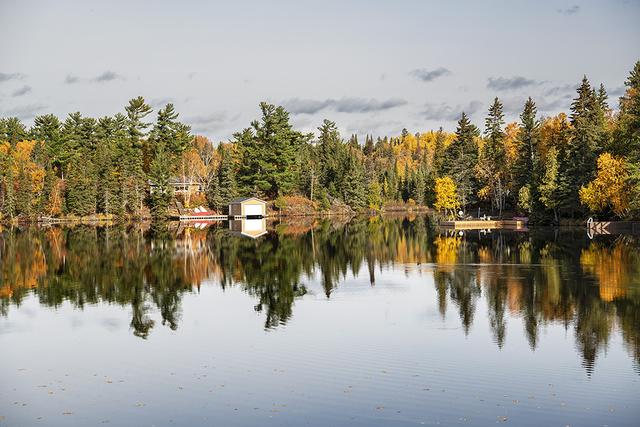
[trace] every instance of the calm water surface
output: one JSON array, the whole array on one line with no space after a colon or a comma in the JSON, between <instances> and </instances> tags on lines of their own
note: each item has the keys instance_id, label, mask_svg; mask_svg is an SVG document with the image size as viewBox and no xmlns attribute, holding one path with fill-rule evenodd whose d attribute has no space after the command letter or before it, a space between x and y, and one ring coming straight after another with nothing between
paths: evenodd
<instances>
[{"instance_id":1,"label":"calm water surface","mask_svg":"<svg viewBox=\"0 0 640 427\"><path fill-rule=\"evenodd\" d=\"M259 226L223 223L205 228L88 227L4 229L0 234L0 426L183 425L241 426L250 425L357 425L361 426L448 425L613 426L638 425L640 411L640 242L632 236L597 236L591 241L582 230L451 234L431 226L428 217L270 224L263 236Z\"/></svg>"}]
</instances>

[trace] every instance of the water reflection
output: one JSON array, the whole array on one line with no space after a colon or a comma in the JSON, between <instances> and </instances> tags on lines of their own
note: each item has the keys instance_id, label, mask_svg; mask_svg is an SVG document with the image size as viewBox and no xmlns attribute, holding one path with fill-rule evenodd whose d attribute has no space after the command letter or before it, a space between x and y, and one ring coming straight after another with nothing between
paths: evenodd
<instances>
[{"instance_id":1,"label":"water reflection","mask_svg":"<svg viewBox=\"0 0 640 427\"><path fill-rule=\"evenodd\" d=\"M525 328L524 333L532 350L537 348L540 334L547 324L560 324L575 335L576 347L588 372L592 372L597 355L607 348L613 332L618 328L626 347L637 363L640 359L640 259L638 238L602 236L589 241L582 231L533 230L529 233L492 232L488 234L447 232L433 228L427 217L382 219L374 218L345 221L314 220L266 225L264 220L235 221L206 227L173 225L152 229L142 227L89 227L5 229L0 235L0 312L5 315L32 291L44 306L56 307L66 300L78 308L103 301L131 307L131 327L135 335L146 339L155 326L149 311L158 309L163 325L176 330L180 324L182 294L197 291L204 282L239 287L256 299L255 310L265 313L265 328L275 328L291 319L295 300L308 293L310 282L318 283L327 298L352 275L366 268L371 286L375 286L376 275L391 269L404 271L408 281L417 275L433 277L441 315L457 314L464 334L469 334L477 317L488 318L495 344L502 349L508 338L507 315L522 317ZM476 313L480 299L484 298L488 313Z\"/></svg>"}]
</instances>

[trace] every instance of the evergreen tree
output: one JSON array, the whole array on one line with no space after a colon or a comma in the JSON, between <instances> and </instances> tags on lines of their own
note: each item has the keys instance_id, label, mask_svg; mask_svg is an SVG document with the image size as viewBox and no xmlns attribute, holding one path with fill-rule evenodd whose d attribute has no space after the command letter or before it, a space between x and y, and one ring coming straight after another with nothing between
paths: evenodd
<instances>
[{"instance_id":1,"label":"evergreen tree","mask_svg":"<svg viewBox=\"0 0 640 427\"><path fill-rule=\"evenodd\" d=\"M478 160L478 147L475 139L479 136L479 131L477 127L471 123L467 115L463 111L456 130L455 138L451 144L446 150L443 156L442 174L446 176L451 176L457 185L458 194L462 209L466 211L466 206L475 202L478 185L475 175L475 171Z\"/></svg>"},{"instance_id":2,"label":"evergreen tree","mask_svg":"<svg viewBox=\"0 0 640 427\"><path fill-rule=\"evenodd\" d=\"M525 188L529 201L528 209L534 214L538 212L537 202L539 198L538 191L540 177L538 151L539 134L540 124L536 117L537 109L534 101L529 97L520 116L520 130L518 136L518 155L515 165L515 176L516 188L518 192Z\"/></svg>"},{"instance_id":3,"label":"evergreen tree","mask_svg":"<svg viewBox=\"0 0 640 427\"><path fill-rule=\"evenodd\" d=\"M581 84L577 90L578 95L574 100L571 106L571 124L573 128L571 142L568 148L566 163L562 165L566 167L566 174L569 191L568 195L567 206L572 217L575 210L580 212L581 208L578 197L578 189L593 179L595 170L595 160L600 148L603 132L600 106L595 92L592 88L586 76L584 76Z\"/></svg>"},{"instance_id":4,"label":"evergreen tree","mask_svg":"<svg viewBox=\"0 0 640 427\"><path fill-rule=\"evenodd\" d=\"M626 156L630 174L630 182L632 190L631 201L631 208L634 212L636 217L640 217L640 61L638 61L625 82L626 90L624 94L620 99L620 110L618 118L618 126L615 135L615 147L617 147L617 154Z\"/></svg>"},{"instance_id":5,"label":"evergreen tree","mask_svg":"<svg viewBox=\"0 0 640 427\"><path fill-rule=\"evenodd\" d=\"M141 214L145 197L147 184L144 170L143 147L146 130L151 124L143 120L153 111L141 96L130 100L126 108L125 106L126 116L127 138L121 147L122 175L120 192L122 196L122 209L139 216Z\"/></svg>"},{"instance_id":6,"label":"evergreen tree","mask_svg":"<svg viewBox=\"0 0 640 427\"><path fill-rule=\"evenodd\" d=\"M363 152L366 156L370 156L374 151L375 148L372 136L367 135L365 139L365 144L363 148Z\"/></svg>"},{"instance_id":7,"label":"evergreen tree","mask_svg":"<svg viewBox=\"0 0 640 427\"><path fill-rule=\"evenodd\" d=\"M30 138L36 140L44 142L49 164L53 167L60 168L61 166L62 150L64 149L63 145L62 130L62 124L58 118L52 114L48 114L35 117L33 126L30 130Z\"/></svg>"},{"instance_id":8,"label":"evergreen tree","mask_svg":"<svg viewBox=\"0 0 640 427\"><path fill-rule=\"evenodd\" d=\"M166 219L168 212L168 208L173 195L173 188L170 184L171 174L171 161L170 156L166 149L164 140L158 140L154 147L154 156L150 166L149 178L152 184L152 189L150 194L151 210L153 217L161 220Z\"/></svg>"},{"instance_id":9,"label":"evergreen tree","mask_svg":"<svg viewBox=\"0 0 640 427\"><path fill-rule=\"evenodd\" d=\"M11 117L7 118L0 118L0 141L4 141L8 142L11 146L15 146L18 142L26 139L28 134L24 125L17 117Z\"/></svg>"},{"instance_id":10,"label":"evergreen tree","mask_svg":"<svg viewBox=\"0 0 640 427\"><path fill-rule=\"evenodd\" d=\"M88 154L84 156L80 155L73 158L69 163L67 167L66 190L65 200L66 212L73 215L82 216L93 215L96 211L96 186L94 166Z\"/></svg>"},{"instance_id":11,"label":"evergreen tree","mask_svg":"<svg viewBox=\"0 0 640 427\"><path fill-rule=\"evenodd\" d=\"M236 186L236 180L234 168L235 168L233 154L230 148L223 148L221 151L221 160L218 172L218 183L219 203L218 210L222 210L229 205L230 201L238 196Z\"/></svg>"},{"instance_id":12,"label":"evergreen tree","mask_svg":"<svg viewBox=\"0 0 640 427\"><path fill-rule=\"evenodd\" d=\"M496 96L492 105L490 106L488 115L485 121L485 142L480 162L479 168L481 177L485 186L486 193L491 197L494 205L498 209L500 216L505 206L506 198L509 193L509 190L506 185L505 175L506 165L506 154L504 146L505 134L503 130L504 121L503 108L502 104Z\"/></svg>"},{"instance_id":13,"label":"evergreen tree","mask_svg":"<svg viewBox=\"0 0 640 427\"><path fill-rule=\"evenodd\" d=\"M290 194L298 186L299 174L299 152L301 145L309 140L312 135L306 135L294 130L289 121L289 115L283 107L278 107L264 102L260 104L262 115L261 121L253 121L251 127L233 135L238 146L241 155L239 183L245 191L251 194L260 193L272 198L282 195Z\"/></svg>"},{"instance_id":14,"label":"evergreen tree","mask_svg":"<svg viewBox=\"0 0 640 427\"><path fill-rule=\"evenodd\" d=\"M348 168L345 180L351 184L344 187L344 200L349 206L355 210L360 210L364 208L368 205L367 189L363 164L357 156L358 150L350 148L349 151L349 157Z\"/></svg>"}]
</instances>

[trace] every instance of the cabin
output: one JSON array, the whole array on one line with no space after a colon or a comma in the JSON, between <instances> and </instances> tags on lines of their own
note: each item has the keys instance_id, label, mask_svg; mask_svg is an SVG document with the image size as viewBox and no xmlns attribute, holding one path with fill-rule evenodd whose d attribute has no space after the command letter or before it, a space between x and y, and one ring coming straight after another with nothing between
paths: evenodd
<instances>
[{"instance_id":1,"label":"cabin","mask_svg":"<svg viewBox=\"0 0 640 427\"><path fill-rule=\"evenodd\" d=\"M235 219L244 218L261 218L266 217L266 202L254 197L245 197L243 198L238 198L231 201L229 205L229 216Z\"/></svg>"}]
</instances>

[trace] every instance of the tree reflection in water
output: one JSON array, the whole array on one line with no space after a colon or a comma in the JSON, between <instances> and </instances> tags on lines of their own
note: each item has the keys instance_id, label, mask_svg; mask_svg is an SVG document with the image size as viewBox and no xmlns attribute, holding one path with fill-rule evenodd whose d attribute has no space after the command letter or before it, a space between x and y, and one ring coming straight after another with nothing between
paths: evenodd
<instances>
[{"instance_id":1,"label":"tree reflection in water","mask_svg":"<svg viewBox=\"0 0 640 427\"><path fill-rule=\"evenodd\" d=\"M480 298L485 299L488 318L496 345L502 348L507 338L507 314L522 317L530 348L537 348L539 331L547 324L559 323L574 331L576 344L588 372L592 372L597 355L606 348L614 328L619 328L625 344L636 361L640 361L640 245L637 238L603 236L591 242L582 231L533 230L529 233L495 232L485 235L479 232L453 233L433 228L428 217L384 218L375 217L348 221L310 220L303 222L273 224L267 234L255 240L232 233L223 224L202 229L160 225L150 229L143 226L65 227L6 229L0 233L0 313L6 315L12 304L17 306L32 291L43 305L55 307L66 301L81 309L86 304L106 302L132 307L131 327L137 337L147 338L154 326L149 310L159 310L163 325L177 330L180 320L182 294L199 290L205 280L224 287L238 286L256 299L255 310L265 312L265 328L274 328L290 320L295 300L307 293L306 283L318 277L327 298L349 276L366 268L371 285L375 285L376 271L388 269L404 269L408 274L432 274L442 317L451 309L457 311L465 335L470 333Z\"/></svg>"}]
</instances>

